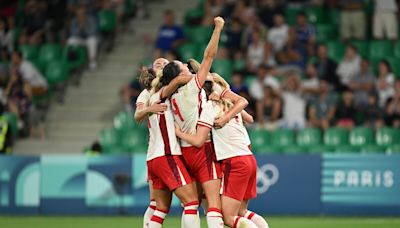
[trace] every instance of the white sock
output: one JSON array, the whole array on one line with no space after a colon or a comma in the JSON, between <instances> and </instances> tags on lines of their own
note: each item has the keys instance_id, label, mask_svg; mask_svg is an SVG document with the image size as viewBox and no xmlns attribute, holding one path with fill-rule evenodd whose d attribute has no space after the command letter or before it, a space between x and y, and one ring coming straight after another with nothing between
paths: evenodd
<instances>
[{"instance_id":1,"label":"white sock","mask_svg":"<svg viewBox=\"0 0 400 228\"><path fill-rule=\"evenodd\" d=\"M194 202L189 203L184 206L184 212L182 222L184 228L200 228L200 220L198 212L199 203L198 201L194 201Z\"/></svg>"},{"instance_id":2,"label":"white sock","mask_svg":"<svg viewBox=\"0 0 400 228\"><path fill-rule=\"evenodd\" d=\"M233 228L258 228L253 222L243 217L239 216L235 216L234 219L234 223Z\"/></svg>"},{"instance_id":3,"label":"white sock","mask_svg":"<svg viewBox=\"0 0 400 228\"><path fill-rule=\"evenodd\" d=\"M209 208L207 212L207 224L209 228L223 228L224 226L224 222L223 222L221 210L220 210L216 208Z\"/></svg>"},{"instance_id":4,"label":"white sock","mask_svg":"<svg viewBox=\"0 0 400 228\"><path fill-rule=\"evenodd\" d=\"M156 208L156 202L155 200L151 200L149 206L146 210L144 214L143 223L143 228L147 228L152 216Z\"/></svg>"},{"instance_id":5,"label":"white sock","mask_svg":"<svg viewBox=\"0 0 400 228\"><path fill-rule=\"evenodd\" d=\"M168 211L162 211L158 209L156 209L153 214L149 223L149 224L148 228L162 228L162 225L166 215L168 214Z\"/></svg>"},{"instance_id":6,"label":"white sock","mask_svg":"<svg viewBox=\"0 0 400 228\"><path fill-rule=\"evenodd\" d=\"M259 228L269 228L269 226L266 220L261 216L251 211L247 210L244 217L250 220Z\"/></svg>"}]
</instances>

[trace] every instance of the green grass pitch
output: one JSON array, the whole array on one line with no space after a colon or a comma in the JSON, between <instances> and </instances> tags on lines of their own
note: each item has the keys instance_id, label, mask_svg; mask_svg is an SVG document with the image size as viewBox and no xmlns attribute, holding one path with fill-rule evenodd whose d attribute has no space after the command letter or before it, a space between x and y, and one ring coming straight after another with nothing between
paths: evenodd
<instances>
[{"instance_id":1,"label":"green grass pitch","mask_svg":"<svg viewBox=\"0 0 400 228\"><path fill-rule=\"evenodd\" d=\"M76 217L41 217L5 216L0 216L0 227L3 228L138 228L142 227L142 217ZM275 217L268 217L267 219L271 228L395 228L400 227L400 218L370 217ZM164 225L165 228L180 228L180 217L171 217L166 218ZM204 219L202 219L202 227L207 227Z\"/></svg>"}]
</instances>

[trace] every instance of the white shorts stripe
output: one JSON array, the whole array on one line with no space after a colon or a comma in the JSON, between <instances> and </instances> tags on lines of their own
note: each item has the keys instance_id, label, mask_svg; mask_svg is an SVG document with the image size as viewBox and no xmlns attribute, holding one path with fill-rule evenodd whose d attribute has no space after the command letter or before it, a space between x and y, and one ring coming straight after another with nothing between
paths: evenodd
<instances>
[{"instance_id":1,"label":"white shorts stripe","mask_svg":"<svg viewBox=\"0 0 400 228\"><path fill-rule=\"evenodd\" d=\"M213 176L213 178L214 180L218 178L217 176L215 164L216 163L212 162Z\"/></svg>"},{"instance_id":2,"label":"white shorts stripe","mask_svg":"<svg viewBox=\"0 0 400 228\"><path fill-rule=\"evenodd\" d=\"M177 167L180 177L182 184L182 186L187 184L187 183L178 165Z\"/></svg>"}]
</instances>

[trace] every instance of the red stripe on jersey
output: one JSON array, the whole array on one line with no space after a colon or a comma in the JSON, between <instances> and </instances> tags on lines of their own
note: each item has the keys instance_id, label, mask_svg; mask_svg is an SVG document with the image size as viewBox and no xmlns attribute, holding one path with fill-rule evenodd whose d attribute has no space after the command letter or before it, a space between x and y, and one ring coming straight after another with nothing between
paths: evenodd
<instances>
[{"instance_id":1,"label":"red stripe on jersey","mask_svg":"<svg viewBox=\"0 0 400 228\"><path fill-rule=\"evenodd\" d=\"M212 129L212 126L206 123L200 122L200 120L197 124L204 127L211 129Z\"/></svg>"},{"instance_id":2,"label":"red stripe on jersey","mask_svg":"<svg viewBox=\"0 0 400 228\"><path fill-rule=\"evenodd\" d=\"M164 149L165 155L171 155L171 148L170 148L168 132L166 124L166 119L164 114L160 114L160 116L159 125L160 129L164 144Z\"/></svg>"},{"instance_id":3,"label":"red stripe on jersey","mask_svg":"<svg viewBox=\"0 0 400 228\"><path fill-rule=\"evenodd\" d=\"M201 90L202 86L200 84L198 79L198 75L196 73L195 80L196 84L199 89Z\"/></svg>"},{"instance_id":4,"label":"red stripe on jersey","mask_svg":"<svg viewBox=\"0 0 400 228\"><path fill-rule=\"evenodd\" d=\"M198 102L199 108L198 106L199 112L199 118L202 112L202 99L201 92L203 90L200 90L200 92L198 94Z\"/></svg>"}]
</instances>

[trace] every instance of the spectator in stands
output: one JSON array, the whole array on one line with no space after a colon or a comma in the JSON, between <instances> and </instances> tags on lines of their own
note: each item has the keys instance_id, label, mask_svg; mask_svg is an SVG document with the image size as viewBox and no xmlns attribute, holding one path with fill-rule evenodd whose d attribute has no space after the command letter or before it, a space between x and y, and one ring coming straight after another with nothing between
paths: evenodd
<instances>
[{"instance_id":1,"label":"spectator in stands","mask_svg":"<svg viewBox=\"0 0 400 228\"><path fill-rule=\"evenodd\" d=\"M276 13L274 17L274 26L269 29L268 34L268 42L272 45L274 54L275 53L277 53L283 49L287 42L288 38L289 26L286 24L285 19L283 15L279 13Z\"/></svg>"},{"instance_id":2,"label":"spectator in stands","mask_svg":"<svg viewBox=\"0 0 400 228\"><path fill-rule=\"evenodd\" d=\"M206 17L212 20L214 17L219 16L222 14L224 7L224 0L206 0L204 4L205 13L205 17Z\"/></svg>"},{"instance_id":3,"label":"spectator in stands","mask_svg":"<svg viewBox=\"0 0 400 228\"><path fill-rule=\"evenodd\" d=\"M14 51L11 58L12 68L13 71L15 71L14 74L16 74L20 75L23 81L27 83L31 87L32 93L33 95L38 96L46 94L48 90L48 85L46 80L44 77L30 61L24 60L21 53L17 51Z\"/></svg>"},{"instance_id":4,"label":"spectator in stands","mask_svg":"<svg viewBox=\"0 0 400 228\"><path fill-rule=\"evenodd\" d=\"M393 85L394 85L395 77L393 73L392 72L391 67L388 61L384 60L379 61L378 72L378 77L376 83L376 88L378 92L379 98L379 104L382 108L384 106L388 98L392 96L394 94L394 90Z\"/></svg>"},{"instance_id":5,"label":"spectator in stands","mask_svg":"<svg viewBox=\"0 0 400 228\"><path fill-rule=\"evenodd\" d=\"M257 79L255 80L250 84L249 91L251 98L257 101L259 101L263 99L264 97L263 88L265 84L265 79L268 72L268 67L264 65L262 65L257 69L256 76L257 74Z\"/></svg>"},{"instance_id":6,"label":"spectator in stands","mask_svg":"<svg viewBox=\"0 0 400 228\"><path fill-rule=\"evenodd\" d=\"M240 18L241 21L246 24L250 24L252 19L253 19L256 14L256 12L254 6L250 4L250 1L246 0L237 0L234 9L232 13L232 17L235 17Z\"/></svg>"},{"instance_id":7,"label":"spectator in stands","mask_svg":"<svg viewBox=\"0 0 400 228\"><path fill-rule=\"evenodd\" d=\"M259 7L258 14L263 24L267 26L269 28L273 27L275 23L275 16L276 14L280 14L283 15L284 11L282 6L275 0L262 0Z\"/></svg>"},{"instance_id":8,"label":"spectator in stands","mask_svg":"<svg viewBox=\"0 0 400 228\"><path fill-rule=\"evenodd\" d=\"M295 29L289 29L289 33L288 40L286 44L282 50L278 53L277 54L277 59L281 66L279 67L288 68L296 68L300 70L305 68L307 54L301 44L297 41L296 34L294 30Z\"/></svg>"},{"instance_id":9,"label":"spectator in stands","mask_svg":"<svg viewBox=\"0 0 400 228\"><path fill-rule=\"evenodd\" d=\"M318 74L318 78L326 81L333 86L335 90L341 90L342 84L341 86L340 80L337 74L336 73L337 65L335 61L328 56L328 50L326 45L324 44L319 44L318 47L317 52L317 56L315 64Z\"/></svg>"},{"instance_id":10,"label":"spectator in stands","mask_svg":"<svg viewBox=\"0 0 400 228\"><path fill-rule=\"evenodd\" d=\"M53 43L59 40L63 43L65 43L66 39L66 22L68 22L64 19L67 17L67 1L54 0L52 1L47 1L47 11L48 19L47 21L48 31L46 39L48 43L49 42Z\"/></svg>"},{"instance_id":11,"label":"spectator in stands","mask_svg":"<svg viewBox=\"0 0 400 228\"><path fill-rule=\"evenodd\" d=\"M159 56L166 53L171 51L176 48L180 45L185 41L185 38L184 33L182 27L176 24L175 25L174 14L172 10L166 10L164 13L164 18L165 24L161 26L156 43L156 50L157 54L155 55Z\"/></svg>"},{"instance_id":12,"label":"spectator in stands","mask_svg":"<svg viewBox=\"0 0 400 228\"><path fill-rule=\"evenodd\" d=\"M348 86L354 93L354 105L357 107L362 107L368 104L369 94L373 91L374 87L375 77L370 68L368 59L364 58L363 58L361 62L360 71L356 76L352 78Z\"/></svg>"},{"instance_id":13,"label":"spectator in stands","mask_svg":"<svg viewBox=\"0 0 400 228\"><path fill-rule=\"evenodd\" d=\"M302 83L302 89L305 96L306 100L309 100L319 93L319 87L320 89L318 75L317 70L313 64L309 63L307 66L306 71L306 73L305 71L307 77Z\"/></svg>"},{"instance_id":14,"label":"spectator in stands","mask_svg":"<svg viewBox=\"0 0 400 228\"><path fill-rule=\"evenodd\" d=\"M336 109L335 99L330 95L329 91L330 91L328 82L324 80L320 80L320 92L319 96L314 99L314 100L310 102L310 106L308 111L309 121L310 126L325 129L329 128L332 124Z\"/></svg>"},{"instance_id":15,"label":"spectator in stands","mask_svg":"<svg viewBox=\"0 0 400 228\"><path fill-rule=\"evenodd\" d=\"M12 32L8 27L6 20L4 18L0 18L0 48L3 49L7 50L10 54L13 50L13 36Z\"/></svg>"},{"instance_id":16,"label":"spectator in stands","mask_svg":"<svg viewBox=\"0 0 400 228\"><path fill-rule=\"evenodd\" d=\"M357 39L365 39L366 23L366 19L364 11L364 4L363 0L340 0L341 7L340 22L340 33L341 39L346 40L354 38Z\"/></svg>"},{"instance_id":17,"label":"spectator in stands","mask_svg":"<svg viewBox=\"0 0 400 228\"><path fill-rule=\"evenodd\" d=\"M233 18L231 22L231 26L227 29L225 33L227 37L227 40L225 46L230 50L234 53L240 50L242 45L242 42L243 30L241 21L237 18Z\"/></svg>"},{"instance_id":18,"label":"spectator in stands","mask_svg":"<svg viewBox=\"0 0 400 228\"><path fill-rule=\"evenodd\" d=\"M25 4L24 15L22 25L22 29L19 40L20 44L27 44L36 45L42 42L45 32L45 28L47 20L46 10L46 3L43 1L34 0L30 0Z\"/></svg>"},{"instance_id":19,"label":"spectator in stands","mask_svg":"<svg viewBox=\"0 0 400 228\"><path fill-rule=\"evenodd\" d=\"M232 74L231 81L230 89L235 93L240 95L246 98L249 98L249 91L247 85L244 83L243 76L240 72L237 71Z\"/></svg>"},{"instance_id":20,"label":"spectator in stands","mask_svg":"<svg viewBox=\"0 0 400 228\"><path fill-rule=\"evenodd\" d=\"M92 0L68 0L68 10L71 14L75 14L80 7L85 7L85 8L89 15L95 16L96 13L98 9L99 5L102 1Z\"/></svg>"},{"instance_id":21,"label":"spectator in stands","mask_svg":"<svg viewBox=\"0 0 400 228\"><path fill-rule=\"evenodd\" d=\"M307 16L306 16L305 12L301 12L297 14L296 20L296 24L294 28L296 33L296 36L297 40L307 52L309 55L313 55L315 42L316 41L315 36L316 31L314 26L308 22Z\"/></svg>"},{"instance_id":22,"label":"spectator in stands","mask_svg":"<svg viewBox=\"0 0 400 228\"><path fill-rule=\"evenodd\" d=\"M81 6L76 10L76 16L72 20L70 26L70 36L67 42L68 45L84 45L87 47L89 55L89 62L90 60L89 67L94 70L97 66L96 57L97 59L97 47L98 43L97 32L97 24L95 18L87 12L85 7Z\"/></svg>"},{"instance_id":23,"label":"spectator in stands","mask_svg":"<svg viewBox=\"0 0 400 228\"><path fill-rule=\"evenodd\" d=\"M395 92L393 96L388 99L386 105L386 112L385 121L387 125L398 128L400 127L400 79L397 79L394 84L394 88Z\"/></svg>"},{"instance_id":24,"label":"spectator in stands","mask_svg":"<svg viewBox=\"0 0 400 228\"><path fill-rule=\"evenodd\" d=\"M260 35L260 31L257 30L253 32L251 42L248 47L247 50L247 69L248 71L253 73L257 71L257 68L261 65L274 63L273 58L272 58L269 45L263 40L261 39Z\"/></svg>"},{"instance_id":25,"label":"spectator in stands","mask_svg":"<svg viewBox=\"0 0 400 228\"><path fill-rule=\"evenodd\" d=\"M256 119L258 123L262 124L266 122L267 126L266 127L270 129L272 128L276 128L277 126L277 122L281 117L282 119L282 99L278 90L272 86L270 85L265 85L264 88L264 99L257 101L256 106Z\"/></svg>"},{"instance_id":26,"label":"spectator in stands","mask_svg":"<svg viewBox=\"0 0 400 228\"><path fill-rule=\"evenodd\" d=\"M355 106L354 108L354 103L353 94L351 90L347 90L342 93L342 98L339 102L336 109L335 116L337 120L336 121L336 126L345 128L350 129L354 127L356 123L356 114L357 114Z\"/></svg>"},{"instance_id":27,"label":"spectator in stands","mask_svg":"<svg viewBox=\"0 0 400 228\"><path fill-rule=\"evenodd\" d=\"M360 55L359 55L356 47L351 44L347 46L344 58L342 60L339 64L338 68L337 68L336 72L340 78L340 80L341 84L347 87L352 79L357 76L360 72L361 59Z\"/></svg>"},{"instance_id":28,"label":"spectator in stands","mask_svg":"<svg viewBox=\"0 0 400 228\"><path fill-rule=\"evenodd\" d=\"M282 110L283 114L282 127L292 129L300 129L305 127L306 122L305 118L306 114L306 102L302 94L301 89L301 85L300 76L298 71L292 70L287 73L286 80L284 84L284 90L282 94L283 106Z\"/></svg>"},{"instance_id":29,"label":"spectator in stands","mask_svg":"<svg viewBox=\"0 0 400 228\"><path fill-rule=\"evenodd\" d=\"M395 0L375 0L375 7L373 19L373 35L375 39L383 39L385 36L391 40L397 40L398 36L398 20L397 18L398 8L397 4Z\"/></svg>"},{"instance_id":30,"label":"spectator in stands","mask_svg":"<svg viewBox=\"0 0 400 228\"><path fill-rule=\"evenodd\" d=\"M367 105L358 109L358 112L363 114L363 125L369 127L377 129L377 128L382 127L384 123L383 119L384 113L383 109L378 105L378 98L376 94L377 93L372 92L368 94L368 101Z\"/></svg>"},{"instance_id":31,"label":"spectator in stands","mask_svg":"<svg viewBox=\"0 0 400 228\"><path fill-rule=\"evenodd\" d=\"M3 154L10 154L11 152L13 142L13 138L10 125L8 123L7 119L3 116L4 114L5 108L3 104L1 102L0 104L0 150L0 155Z\"/></svg>"}]
</instances>

